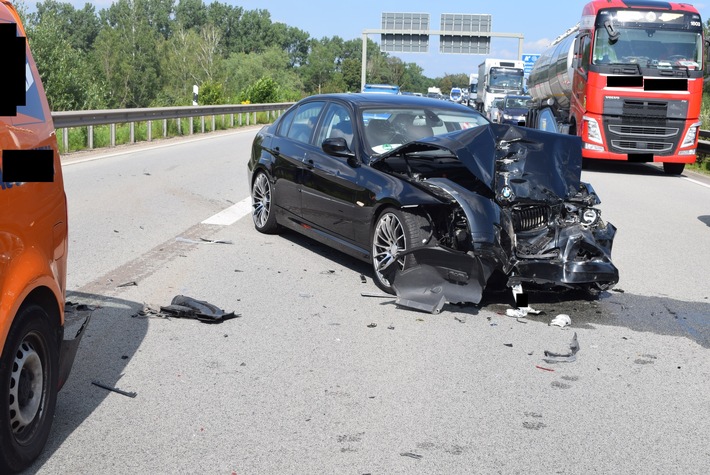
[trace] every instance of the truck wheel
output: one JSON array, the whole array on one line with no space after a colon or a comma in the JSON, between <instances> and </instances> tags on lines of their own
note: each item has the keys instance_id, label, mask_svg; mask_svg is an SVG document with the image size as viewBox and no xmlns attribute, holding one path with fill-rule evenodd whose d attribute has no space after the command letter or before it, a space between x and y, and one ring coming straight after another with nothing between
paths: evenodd
<instances>
[{"instance_id":1,"label":"truck wheel","mask_svg":"<svg viewBox=\"0 0 710 475\"><path fill-rule=\"evenodd\" d=\"M54 414L58 389L58 342L46 311L38 305L29 305L21 308L10 330L0 361L0 473L14 472L24 469L36 459L42 450L48 438Z\"/></svg>"},{"instance_id":2,"label":"truck wheel","mask_svg":"<svg viewBox=\"0 0 710 475\"><path fill-rule=\"evenodd\" d=\"M683 172L685 165L684 163L663 163L663 168L665 173L671 175L679 175Z\"/></svg>"},{"instance_id":3,"label":"truck wheel","mask_svg":"<svg viewBox=\"0 0 710 475\"><path fill-rule=\"evenodd\" d=\"M374 274L374 282L380 289L393 295L394 291L390 283L380 270L391 264L401 271L416 264L415 258L411 254L403 257L399 256L400 252L423 246L423 242L429 234L426 230L429 225L428 220L422 216L408 212L389 208L384 211L378 219L374 228L372 238L372 262Z\"/></svg>"}]
</instances>

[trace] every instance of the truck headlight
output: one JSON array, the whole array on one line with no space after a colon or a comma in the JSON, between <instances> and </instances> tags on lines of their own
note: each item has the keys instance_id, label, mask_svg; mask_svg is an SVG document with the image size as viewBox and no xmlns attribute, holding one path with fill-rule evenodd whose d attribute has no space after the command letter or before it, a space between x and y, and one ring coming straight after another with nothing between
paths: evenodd
<instances>
[{"instance_id":1,"label":"truck headlight","mask_svg":"<svg viewBox=\"0 0 710 475\"><path fill-rule=\"evenodd\" d=\"M698 132L700 125L700 123L696 123L691 125L688 130L681 144L681 148L682 147L694 146L695 142Z\"/></svg>"},{"instance_id":2,"label":"truck headlight","mask_svg":"<svg viewBox=\"0 0 710 475\"><path fill-rule=\"evenodd\" d=\"M589 140L595 142L599 143L603 143L603 142L599 125L596 119L591 118L584 115L583 120L585 121L587 130L587 135Z\"/></svg>"}]
</instances>

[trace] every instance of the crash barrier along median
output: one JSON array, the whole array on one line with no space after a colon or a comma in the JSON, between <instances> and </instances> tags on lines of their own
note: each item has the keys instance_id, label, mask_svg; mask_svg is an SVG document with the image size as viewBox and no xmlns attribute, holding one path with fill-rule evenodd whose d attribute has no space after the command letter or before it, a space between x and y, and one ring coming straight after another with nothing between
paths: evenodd
<instances>
[{"instance_id":1,"label":"crash barrier along median","mask_svg":"<svg viewBox=\"0 0 710 475\"><path fill-rule=\"evenodd\" d=\"M150 142L153 138L152 126L154 121L162 120L162 137L168 137L168 120L176 120L177 135L194 134L194 118L200 117L200 132L205 133L205 117L211 118L211 132L217 128L216 117L221 116L222 127L227 121L229 128L240 126L258 124L257 113L262 113L266 115L262 123L269 123L282 114L293 103L274 103L272 104L253 104L171 107L76 111L52 112L55 128L62 131L61 151L67 153L70 147L69 129L86 127L86 141L84 145L89 149L94 149L94 126L110 125L110 137L107 145L113 148L117 144L116 124L129 124L128 143L136 143L136 123L146 123L146 140ZM181 119L189 119L188 132L183 132ZM225 120L228 114L229 120Z\"/></svg>"}]
</instances>

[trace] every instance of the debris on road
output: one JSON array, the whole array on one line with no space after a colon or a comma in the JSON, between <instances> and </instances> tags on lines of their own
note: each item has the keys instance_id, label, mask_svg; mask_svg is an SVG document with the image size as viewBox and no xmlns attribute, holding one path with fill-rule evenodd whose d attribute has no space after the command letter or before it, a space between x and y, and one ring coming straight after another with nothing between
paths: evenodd
<instances>
[{"instance_id":1,"label":"debris on road","mask_svg":"<svg viewBox=\"0 0 710 475\"><path fill-rule=\"evenodd\" d=\"M91 382L94 385L110 391L116 392L116 393L129 397L134 398L138 395L137 394L136 392L128 392L108 385L95 380Z\"/></svg>"},{"instance_id":2,"label":"debris on road","mask_svg":"<svg viewBox=\"0 0 710 475\"><path fill-rule=\"evenodd\" d=\"M561 328L572 325L571 324L571 319L569 315L565 314L558 314L550 323L551 326L557 326Z\"/></svg>"},{"instance_id":3,"label":"debris on road","mask_svg":"<svg viewBox=\"0 0 710 475\"><path fill-rule=\"evenodd\" d=\"M570 352L564 354L556 353L549 351L545 350L544 352L545 358L542 359L548 363L552 364L560 362L572 362L576 361L576 355L580 348L578 341L576 332L575 332L572 339L571 343L569 344Z\"/></svg>"},{"instance_id":4,"label":"debris on road","mask_svg":"<svg viewBox=\"0 0 710 475\"><path fill-rule=\"evenodd\" d=\"M404 452L399 454L402 456L413 458L418 460L419 459L423 458L423 456L415 453L409 452Z\"/></svg>"},{"instance_id":5,"label":"debris on road","mask_svg":"<svg viewBox=\"0 0 710 475\"><path fill-rule=\"evenodd\" d=\"M115 287L119 288L123 287L136 286L138 285L136 281L130 281L118 285Z\"/></svg>"},{"instance_id":6,"label":"debris on road","mask_svg":"<svg viewBox=\"0 0 710 475\"><path fill-rule=\"evenodd\" d=\"M536 365L535 367L538 369L549 372L554 372L555 370L551 368L547 368L542 366Z\"/></svg>"},{"instance_id":7,"label":"debris on road","mask_svg":"<svg viewBox=\"0 0 710 475\"><path fill-rule=\"evenodd\" d=\"M182 237L175 237L175 241L188 243L193 244L233 244L233 242L229 240L213 240L200 237L200 240L196 240Z\"/></svg>"},{"instance_id":8,"label":"debris on road","mask_svg":"<svg viewBox=\"0 0 710 475\"><path fill-rule=\"evenodd\" d=\"M225 320L242 316L233 312L226 312L210 303L182 295L177 295L172 300L170 306L160 306L160 312L175 317L196 319L205 323L220 323Z\"/></svg>"},{"instance_id":9,"label":"debris on road","mask_svg":"<svg viewBox=\"0 0 710 475\"><path fill-rule=\"evenodd\" d=\"M389 294L379 293L365 292L361 292L361 296L365 297L382 298L394 299L396 297L394 296Z\"/></svg>"},{"instance_id":10,"label":"debris on road","mask_svg":"<svg viewBox=\"0 0 710 475\"><path fill-rule=\"evenodd\" d=\"M373 323L368 324L367 327L369 328L373 328L377 327L377 324L373 322Z\"/></svg>"},{"instance_id":11,"label":"debris on road","mask_svg":"<svg viewBox=\"0 0 710 475\"><path fill-rule=\"evenodd\" d=\"M367 283L367 281L366 277L362 274L360 274L360 277L361 283Z\"/></svg>"}]
</instances>

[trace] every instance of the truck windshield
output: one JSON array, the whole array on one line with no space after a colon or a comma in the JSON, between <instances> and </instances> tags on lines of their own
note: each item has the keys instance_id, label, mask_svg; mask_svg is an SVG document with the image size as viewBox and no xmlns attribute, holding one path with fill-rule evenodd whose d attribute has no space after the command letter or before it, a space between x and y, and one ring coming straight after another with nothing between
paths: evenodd
<instances>
[{"instance_id":1,"label":"truck windshield","mask_svg":"<svg viewBox=\"0 0 710 475\"><path fill-rule=\"evenodd\" d=\"M602 27L597 29L594 44L593 64L637 64L641 67L651 67L664 68L685 67L692 70L701 69L702 59L702 35L698 32L671 30L613 27L619 38L615 41L610 41L608 29Z\"/></svg>"},{"instance_id":2,"label":"truck windshield","mask_svg":"<svg viewBox=\"0 0 710 475\"><path fill-rule=\"evenodd\" d=\"M489 86L490 88L511 89L515 90L522 89L523 75L523 70L511 70L495 68L491 68Z\"/></svg>"}]
</instances>

